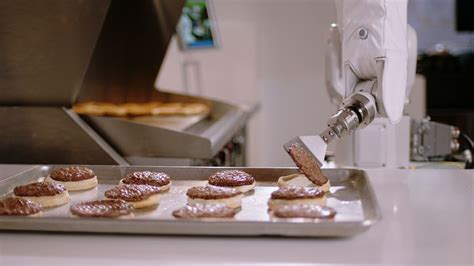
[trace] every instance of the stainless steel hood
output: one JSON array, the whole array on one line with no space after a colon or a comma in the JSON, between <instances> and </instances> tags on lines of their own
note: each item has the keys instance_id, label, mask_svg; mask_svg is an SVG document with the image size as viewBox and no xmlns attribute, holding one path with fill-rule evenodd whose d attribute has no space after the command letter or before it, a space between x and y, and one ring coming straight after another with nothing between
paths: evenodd
<instances>
[{"instance_id":1,"label":"stainless steel hood","mask_svg":"<svg viewBox=\"0 0 474 266\"><path fill-rule=\"evenodd\" d=\"M0 90L0 105L30 105L69 106L78 100L137 101L148 100L153 90L153 83L160 67L181 12L184 0L26 0L0 0Z\"/></svg>"},{"instance_id":2,"label":"stainless steel hood","mask_svg":"<svg viewBox=\"0 0 474 266\"><path fill-rule=\"evenodd\" d=\"M60 106L69 105L73 103L79 91L98 37L110 4L110 0L97 1L93 0L6 0L0 2L0 105L37 105Z\"/></svg>"},{"instance_id":3,"label":"stainless steel hood","mask_svg":"<svg viewBox=\"0 0 474 266\"><path fill-rule=\"evenodd\" d=\"M128 0L112 0L110 7L91 60L77 101L137 102L153 100L155 96L154 82L161 66L171 38L175 30L175 26L180 16L184 0L142 0L138 1Z\"/></svg>"}]
</instances>

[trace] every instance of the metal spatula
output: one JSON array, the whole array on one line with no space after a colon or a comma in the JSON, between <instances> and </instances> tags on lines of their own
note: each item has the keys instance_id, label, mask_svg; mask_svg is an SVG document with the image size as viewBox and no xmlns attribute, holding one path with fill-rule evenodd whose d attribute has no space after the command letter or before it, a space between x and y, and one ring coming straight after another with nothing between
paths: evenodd
<instances>
[{"instance_id":1,"label":"metal spatula","mask_svg":"<svg viewBox=\"0 0 474 266\"><path fill-rule=\"evenodd\" d=\"M284 148L289 154L289 150L292 145L297 145L305 150L308 154L312 156L320 168L324 159L327 147L327 144L320 135L314 135L312 136L299 136L284 144ZM301 165L301 162L294 161L298 165ZM296 159L293 156L292 158L294 160Z\"/></svg>"}]
</instances>

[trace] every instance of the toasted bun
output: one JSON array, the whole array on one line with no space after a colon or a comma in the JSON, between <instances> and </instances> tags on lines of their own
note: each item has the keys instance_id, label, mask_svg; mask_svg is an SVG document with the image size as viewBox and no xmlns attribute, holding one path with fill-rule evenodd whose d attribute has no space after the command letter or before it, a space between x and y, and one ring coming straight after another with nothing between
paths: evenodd
<instances>
[{"instance_id":1,"label":"toasted bun","mask_svg":"<svg viewBox=\"0 0 474 266\"><path fill-rule=\"evenodd\" d=\"M307 177L301 174L293 174L291 175L283 176L278 179L278 185L280 188L285 187L291 186L304 187L315 187L320 189L325 192L329 192L331 186L329 180L324 184L322 186L318 186L310 181Z\"/></svg>"}]
</instances>

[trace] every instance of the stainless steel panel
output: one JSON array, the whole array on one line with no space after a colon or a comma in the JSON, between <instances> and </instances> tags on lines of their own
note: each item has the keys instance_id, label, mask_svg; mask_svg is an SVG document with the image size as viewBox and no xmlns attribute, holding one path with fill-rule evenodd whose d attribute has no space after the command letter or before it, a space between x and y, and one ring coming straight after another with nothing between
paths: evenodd
<instances>
[{"instance_id":1,"label":"stainless steel panel","mask_svg":"<svg viewBox=\"0 0 474 266\"><path fill-rule=\"evenodd\" d=\"M122 162L113 153L110 148L107 151L107 144L99 140L99 136L94 137L88 132L64 110L58 107L0 107L0 151L0 163L21 163L25 164L44 163L86 163L117 164Z\"/></svg>"},{"instance_id":2,"label":"stainless steel panel","mask_svg":"<svg viewBox=\"0 0 474 266\"><path fill-rule=\"evenodd\" d=\"M330 180L332 185L331 192L328 197L328 205L339 211L334 220L309 220L300 219L276 220L271 218L267 212L267 201L271 192L275 190L277 178L282 175L286 175L297 172L292 168L240 168L255 176L257 180L257 185L254 191L247 194L243 200L243 204L241 209L234 219L203 221L175 220L171 214L173 210L182 206L186 203L185 191L191 186L206 184L207 177L214 172L229 168L187 167L134 167L112 166L89 166L97 173L100 185L97 189L81 192L71 192L72 204L83 201L103 198L104 191L114 185L127 173L141 170L162 171L168 173L173 178L173 185L170 191L164 195L158 208L135 211L135 217L130 219L72 218L69 213L70 204L60 207L46 210L42 218L0 217L0 229L7 230L23 230L79 232L120 233L200 235L234 235L238 236L253 235L269 235L313 237L318 236L350 236L363 232L380 219L380 212L366 173L360 170L342 169L329 169L324 171ZM15 186L30 182L48 174L56 166L40 166L0 181L0 196L10 193Z\"/></svg>"},{"instance_id":3,"label":"stainless steel panel","mask_svg":"<svg viewBox=\"0 0 474 266\"><path fill-rule=\"evenodd\" d=\"M166 102L202 102L211 105L212 108L208 118L202 120L190 127L183 130L176 130L164 127L154 126L119 118L94 116L82 116L86 121L124 157L136 156L143 157L167 157L180 158L209 159L216 155L222 148L245 124L250 114L239 107L213 100L182 95L159 92L155 92L158 100Z\"/></svg>"},{"instance_id":4,"label":"stainless steel panel","mask_svg":"<svg viewBox=\"0 0 474 266\"><path fill-rule=\"evenodd\" d=\"M150 99L153 90L153 84L164 57L170 40L181 12L185 0L100 0L8 0L0 2L0 88L2 92L0 96L0 105L42 105L69 106L75 101L79 93L82 100L144 101Z\"/></svg>"},{"instance_id":5,"label":"stainless steel panel","mask_svg":"<svg viewBox=\"0 0 474 266\"><path fill-rule=\"evenodd\" d=\"M98 1L92 0L5 0L0 2L0 105L54 105L59 106L72 104L79 91L81 85L110 2L109 0Z\"/></svg>"},{"instance_id":6,"label":"stainless steel panel","mask_svg":"<svg viewBox=\"0 0 474 266\"><path fill-rule=\"evenodd\" d=\"M66 112L71 119L86 133L89 137L95 141L95 142L102 150L104 152L119 165L129 165L129 163L123 158L104 140L94 131L90 127L90 126L81 119L80 119L79 115L74 112L71 110L64 108L62 108L64 112Z\"/></svg>"},{"instance_id":7,"label":"stainless steel panel","mask_svg":"<svg viewBox=\"0 0 474 266\"><path fill-rule=\"evenodd\" d=\"M164 128L155 127L120 119L108 117L100 117L89 117L85 120L102 136L123 156L160 157L195 158L208 157L212 157L209 140L204 138L183 132L180 132Z\"/></svg>"},{"instance_id":8,"label":"stainless steel panel","mask_svg":"<svg viewBox=\"0 0 474 266\"><path fill-rule=\"evenodd\" d=\"M206 112L205 114L189 115L184 116L182 115L165 115L150 116L128 117L123 119L137 123L140 123L146 125L164 128L177 131L183 131L198 123L209 116Z\"/></svg>"}]
</instances>

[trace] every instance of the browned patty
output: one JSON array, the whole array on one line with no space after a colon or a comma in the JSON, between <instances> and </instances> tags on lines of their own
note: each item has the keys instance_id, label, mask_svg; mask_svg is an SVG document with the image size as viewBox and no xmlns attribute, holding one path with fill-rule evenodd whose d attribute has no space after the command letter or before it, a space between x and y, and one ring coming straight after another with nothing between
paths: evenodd
<instances>
[{"instance_id":1,"label":"browned patty","mask_svg":"<svg viewBox=\"0 0 474 266\"><path fill-rule=\"evenodd\" d=\"M324 176L319 166L312 156L305 151L299 144L294 144L289 147L288 151L290 156L297 166L302 173L313 183L319 186L324 185L328 180L326 176Z\"/></svg>"},{"instance_id":2,"label":"browned patty","mask_svg":"<svg viewBox=\"0 0 474 266\"><path fill-rule=\"evenodd\" d=\"M233 218L237 212L237 210L233 208L228 207L224 204L194 204L190 205L187 205L181 208L176 210L172 213L174 217L184 219L207 218Z\"/></svg>"},{"instance_id":3,"label":"browned patty","mask_svg":"<svg viewBox=\"0 0 474 266\"><path fill-rule=\"evenodd\" d=\"M87 180L85 179L90 179L96 176L96 175L91 169L84 167L64 167L66 168L62 168L54 170L50 175L50 177L54 180L65 182L78 181Z\"/></svg>"},{"instance_id":4,"label":"browned patty","mask_svg":"<svg viewBox=\"0 0 474 266\"><path fill-rule=\"evenodd\" d=\"M300 187L290 186L291 187L286 187L280 188L277 190L271 193L271 199L272 199L294 200L299 199L307 199L320 198L324 196L325 192L319 189L315 188Z\"/></svg>"},{"instance_id":5,"label":"browned patty","mask_svg":"<svg viewBox=\"0 0 474 266\"><path fill-rule=\"evenodd\" d=\"M247 173L243 171L239 170L224 170L211 175L208 179L209 184L216 186L227 187L231 187L249 185L253 184L255 182L255 178Z\"/></svg>"},{"instance_id":6,"label":"browned patty","mask_svg":"<svg viewBox=\"0 0 474 266\"><path fill-rule=\"evenodd\" d=\"M171 181L170 177L165 173L154 172L148 171L142 171L140 172L135 172L127 174L123 180L122 178L122 182L125 184L148 185L154 186L158 186L160 187L169 184Z\"/></svg>"},{"instance_id":7,"label":"browned patty","mask_svg":"<svg viewBox=\"0 0 474 266\"><path fill-rule=\"evenodd\" d=\"M196 198L208 200L215 199L219 199L230 198L241 194L243 193L234 188L221 187L203 186L201 187L193 187L187 190L187 191L186 195L191 198Z\"/></svg>"},{"instance_id":8,"label":"browned patty","mask_svg":"<svg viewBox=\"0 0 474 266\"><path fill-rule=\"evenodd\" d=\"M337 212L332 208L324 206L314 205L284 205L278 207L274 209L273 214L275 217L284 218L302 218L321 219L325 219L334 218Z\"/></svg>"},{"instance_id":9,"label":"browned patty","mask_svg":"<svg viewBox=\"0 0 474 266\"><path fill-rule=\"evenodd\" d=\"M49 196L53 196L59 194L60 194L66 191L66 188L62 185L57 183L49 182L36 182L28 184L19 186L18 186L14 188L14 194L17 196L24 196L24 197L28 196L32 197Z\"/></svg>"},{"instance_id":10,"label":"browned patty","mask_svg":"<svg viewBox=\"0 0 474 266\"><path fill-rule=\"evenodd\" d=\"M31 215L38 213L43 210L42 209L41 205L33 201L21 198L15 197L10 197L0 200L0 215L23 216Z\"/></svg>"},{"instance_id":11,"label":"browned patty","mask_svg":"<svg viewBox=\"0 0 474 266\"><path fill-rule=\"evenodd\" d=\"M83 202L75 205L70 208L71 213L78 216L85 217L104 217L113 218L121 216L131 214L134 208L133 205L123 200L117 199L112 199L110 200L100 200L88 202Z\"/></svg>"},{"instance_id":12,"label":"browned patty","mask_svg":"<svg viewBox=\"0 0 474 266\"><path fill-rule=\"evenodd\" d=\"M120 199L131 202L134 202L146 199L153 195L161 192L161 189L159 187L146 185L119 185L110 189L105 192L105 197L113 199Z\"/></svg>"}]
</instances>

